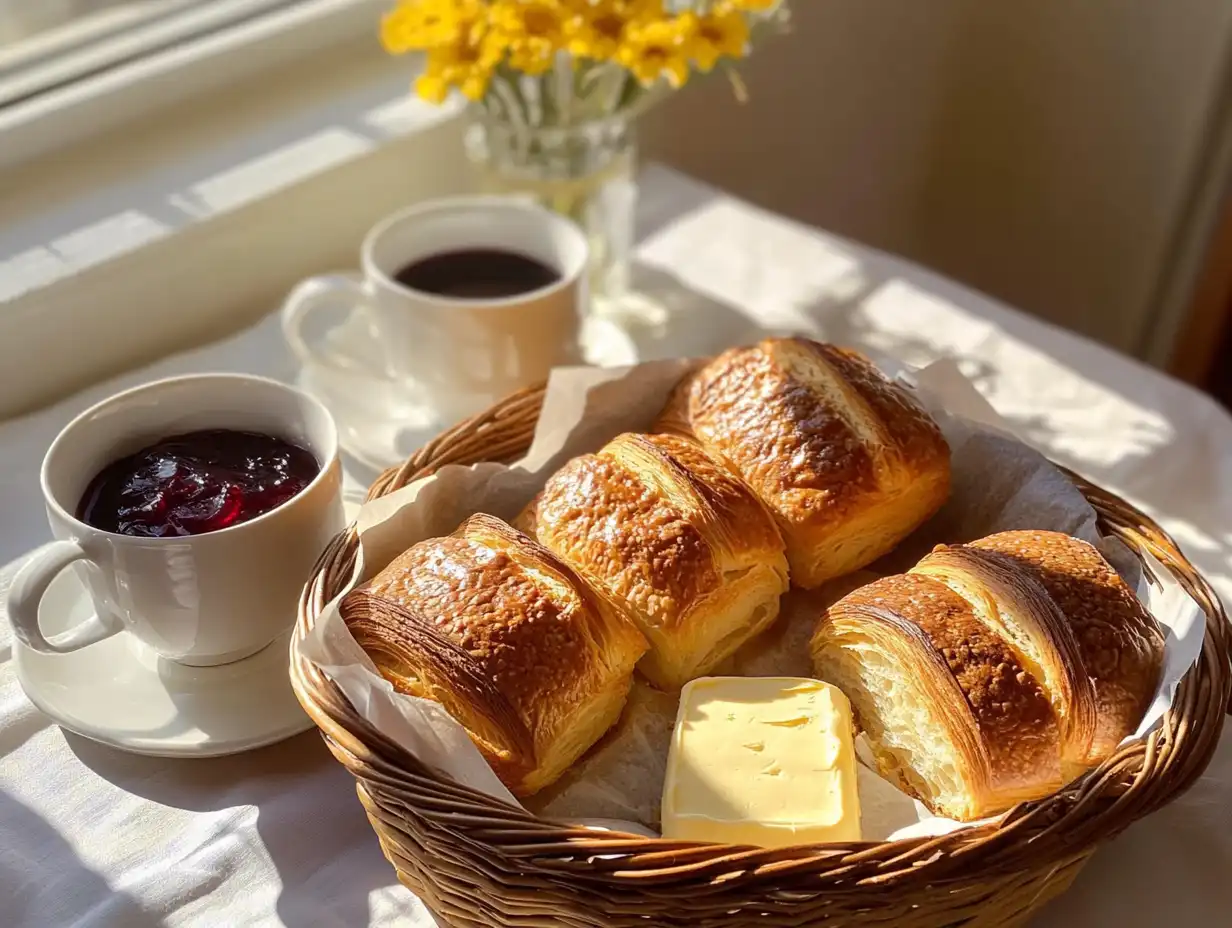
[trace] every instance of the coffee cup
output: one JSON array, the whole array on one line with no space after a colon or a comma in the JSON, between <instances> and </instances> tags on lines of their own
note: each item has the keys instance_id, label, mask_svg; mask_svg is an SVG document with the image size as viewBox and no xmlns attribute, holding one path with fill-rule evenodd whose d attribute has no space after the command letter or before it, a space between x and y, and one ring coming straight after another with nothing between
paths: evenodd
<instances>
[{"instance_id":1,"label":"coffee cup","mask_svg":"<svg viewBox=\"0 0 1232 928\"><path fill-rule=\"evenodd\" d=\"M77 416L53 441L41 465L40 484L54 541L35 552L14 577L7 606L16 637L28 647L43 653L67 653L119 633L132 635L164 658L195 666L212 666L242 659L263 649L294 624L299 596L319 555L345 524L336 426L327 410L310 396L276 381L246 375L204 374L160 380L114 395ZM102 530L78 518L78 504L96 476L112 462L170 436L215 429L261 433L296 444L314 455L320 470L300 492L278 506L251 519L203 534L141 537ZM92 600L93 614L79 624L49 639L39 627L39 604L57 574L73 568Z\"/></svg>"},{"instance_id":2,"label":"coffee cup","mask_svg":"<svg viewBox=\"0 0 1232 928\"><path fill-rule=\"evenodd\" d=\"M438 426L447 426L486 408L517 389L546 379L552 367L581 362L580 329L586 298L588 248L585 234L570 220L527 201L499 197L459 197L428 202L396 213L376 225L364 240L360 254L361 271L316 277L303 282L290 294L281 312L285 339L314 382L324 384L331 395L365 394L374 403L391 406L388 386L432 410ZM472 256L471 276L484 271L482 254L528 259L551 275L494 293L417 280L416 267L456 257L453 284L468 285L465 257ZM353 332L362 332L378 362L323 349L324 340L311 336L325 318L340 314Z\"/></svg>"}]
</instances>

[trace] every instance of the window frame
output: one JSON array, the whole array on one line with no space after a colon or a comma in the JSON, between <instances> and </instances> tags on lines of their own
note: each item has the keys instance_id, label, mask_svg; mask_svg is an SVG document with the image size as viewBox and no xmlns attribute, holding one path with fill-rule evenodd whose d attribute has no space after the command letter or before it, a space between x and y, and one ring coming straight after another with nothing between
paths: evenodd
<instances>
[{"instance_id":1,"label":"window frame","mask_svg":"<svg viewBox=\"0 0 1232 928\"><path fill-rule=\"evenodd\" d=\"M141 36L112 37L98 47L88 44L69 53L61 61L44 63L61 77L43 90L32 89L17 101L0 108L0 181L4 170L68 148L94 135L146 116L159 109L185 103L200 94L216 92L335 44L367 36L375 38L380 12L388 5L386 0L219 0L219 6L170 12ZM119 60L106 65L107 56L123 52ZM237 19L245 6L249 13Z\"/></svg>"},{"instance_id":2,"label":"window frame","mask_svg":"<svg viewBox=\"0 0 1232 928\"><path fill-rule=\"evenodd\" d=\"M362 233L396 204L473 190L469 162L458 157L464 128L460 105L432 107L409 93L417 56L386 56L378 45L378 18L393 0L305 0L294 6L0 112L0 268L8 261L31 278L0 298L0 421L28 412L108 376L231 332L275 310L295 281L325 269L353 267ZM142 226L106 227L106 220L153 219ZM186 210L175 198L186 192L206 199ZM330 221L307 225L292 218L328 213Z\"/></svg>"}]
</instances>

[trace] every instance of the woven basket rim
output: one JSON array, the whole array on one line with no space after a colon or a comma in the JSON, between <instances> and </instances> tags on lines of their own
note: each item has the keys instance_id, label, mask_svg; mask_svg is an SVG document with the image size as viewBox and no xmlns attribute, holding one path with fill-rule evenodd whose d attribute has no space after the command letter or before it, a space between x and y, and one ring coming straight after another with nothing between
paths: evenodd
<instances>
[{"instance_id":1,"label":"woven basket rim","mask_svg":"<svg viewBox=\"0 0 1232 928\"><path fill-rule=\"evenodd\" d=\"M304 591L292 645L290 673L294 691L337 759L358 778L361 795L378 830L374 796L390 786L415 797L414 808L380 809L382 822L410 814L465 830L480 846L545 870L555 879L600 887L697 887L721 882L731 891L758 894L841 892L929 883L977 871L983 879L1045 864L1061 868L1186 791L1208 765L1221 733L1225 711L1232 712L1231 626L1217 594L1166 533L1133 505L1065 468L1061 468L1095 507L1102 532L1122 539L1136 555L1148 550L1200 605L1207 623L1202 653L1181 683L1162 724L1145 737L1126 744L1100 765L1053 795L1017 806L989 822L933 837L769 849L684 842L619 832L602 832L546 819L456 782L418 760L362 718L335 684L297 648L329 601L353 579L357 569L358 534L353 524L338 535L322 555ZM448 464L512 461L528 450L546 387L542 384L520 391L439 436L374 483L368 499L384 496Z\"/></svg>"}]
</instances>

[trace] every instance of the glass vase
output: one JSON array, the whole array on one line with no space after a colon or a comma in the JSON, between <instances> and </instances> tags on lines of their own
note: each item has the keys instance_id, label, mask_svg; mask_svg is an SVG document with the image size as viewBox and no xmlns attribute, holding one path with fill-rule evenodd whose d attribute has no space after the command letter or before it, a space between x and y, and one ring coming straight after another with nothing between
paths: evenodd
<instances>
[{"instance_id":1,"label":"glass vase","mask_svg":"<svg viewBox=\"0 0 1232 928\"><path fill-rule=\"evenodd\" d=\"M466 138L468 156L477 169L482 192L526 197L575 221L586 233L591 248L590 287L592 309L601 313L605 306L619 304L629 288L629 264L632 246L636 195L636 137L634 120L620 115L566 127L518 125L480 110L474 114Z\"/></svg>"}]
</instances>

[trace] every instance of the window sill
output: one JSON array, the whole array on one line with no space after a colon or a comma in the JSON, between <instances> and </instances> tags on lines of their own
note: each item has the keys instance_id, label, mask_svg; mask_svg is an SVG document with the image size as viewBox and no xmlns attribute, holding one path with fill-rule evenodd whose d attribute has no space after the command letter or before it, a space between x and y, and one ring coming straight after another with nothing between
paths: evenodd
<instances>
[{"instance_id":1,"label":"window sill","mask_svg":"<svg viewBox=\"0 0 1232 928\"><path fill-rule=\"evenodd\" d=\"M230 89L195 97L191 104L159 110L47 158L0 172L0 199L5 214L0 239L0 419L36 408L83 386L166 353L225 334L274 309L290 287L303 276L354 265L363 231L394 206L467 189L472 181L461 150L461 126L456 109L436 109L408 97L409 63L386 59L369 38L320 51Z\"/></svg>"}]
</instances>

